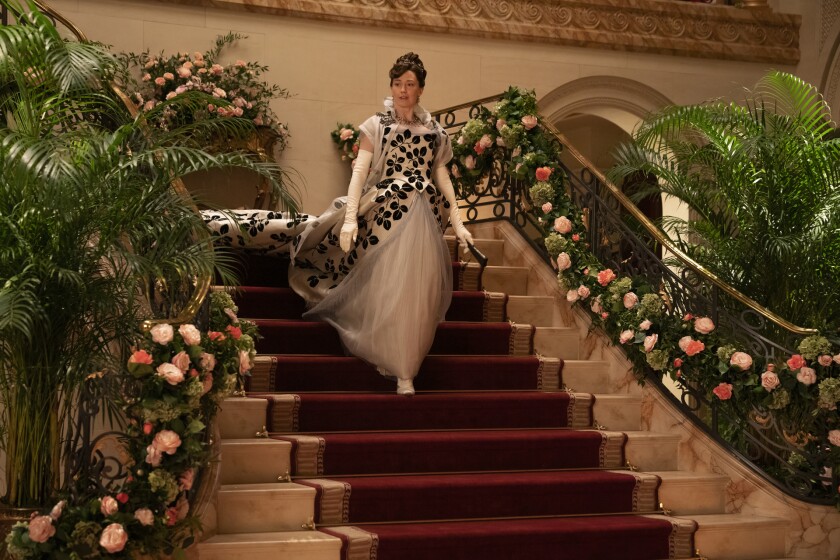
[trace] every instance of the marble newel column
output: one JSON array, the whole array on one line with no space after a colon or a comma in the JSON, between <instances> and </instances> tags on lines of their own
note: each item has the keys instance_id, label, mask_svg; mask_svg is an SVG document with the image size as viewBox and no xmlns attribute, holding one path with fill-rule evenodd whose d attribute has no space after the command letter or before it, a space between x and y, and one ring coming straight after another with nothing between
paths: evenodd
<instances>
[{"instance_id":1,"label":"marble newel column","mask_svg":"<svg viewBox=\"0 0 840 560\"><path fill-rule=\"evenodd\" d=\"M742 0L741 5L745 8L764 8L769 9L768 0Z\"/></svg>"}]
</instances>

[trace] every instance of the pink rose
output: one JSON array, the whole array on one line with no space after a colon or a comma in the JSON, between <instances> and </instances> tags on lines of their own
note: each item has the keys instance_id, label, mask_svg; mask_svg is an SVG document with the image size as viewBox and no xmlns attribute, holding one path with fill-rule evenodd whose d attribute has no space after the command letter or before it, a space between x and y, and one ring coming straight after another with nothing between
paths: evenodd
<instances>
[{"instance_id":1,"label":"pink rose","mask_svg":"<svg viewBox=\"0 0 840 560\"><path fill-rule=\"evenodd\" d=\"M159 86L163 86L165 83L165 79L162 77L158 77L154 79L154 83Z\"/></svg>"},{"instance_id":2,"label":"pink rose","mask_svg":"<svg viewBox=\"0 0 840 560\"><path fill-rule=\"evenodd\" d=\"M194 469L191 468L186 470L180 475L179 480L179 487L181 491L188 491L193 487L195 473Z\"/></svg>"},{"instance_id":3,"label":"pink rose","mask_svg":"<svg viewBox=\"0 0 840 560\"><path fill-rule=\"evenodd\" d=\"M693 319L693 315L690 313L686 313L683 318L684 319L682 320L687 322L692 320Z\"/></svg>"},{"instance_id":4,"label":"pink rose","mask_svg":"<svg viewBox=\"0 0 840 560\"><path fill-rule=\"evenodd\" d=\"M473 148L473 150L477 153L475 154L481 155L485 151L485 147L484 147L479 143L481 142L476 142Z\"/></svg>"},{"instance_id":5,"label":"pink rose","mask_svg":"<svg viewBox=\"0 0 840 560\"><path fill-rule=\"evenodd\" d=\"M180 78L185 79L191 77L192 73L192 71L184 66L182 66L177 69L177 73Z\"/></svg>"},{"instance_id":6,"label":"pink rose","mask_svg":"<svg viewBox=\"0 0 840 560\"><path fill-rule=\"evenodd\" d=\"M44 543L55 534L56 530L52 523L52 517L45 515L37 516L30 520L29 525L29 537L32 542Z\"/></svg>"},{"instance_id":7,"label":"pink rose","mask_svg":"<svg viewBox=\"0 0 840 560\"><path fill-rule=\"evenodd\" d=\"M191 361L189 355L185 351L181 351L174 356L170 361L174 365L183 372L189 369Z\"/></svg>"},{"instance_id":8,"label":"pink rose","mask_svg":"<svg viewBox=\"0 0 840 560\"><path fill-rule=\"evenodd\" d=\"M172 526L177 523L177 519L178 513L176 507L170 507L165 511L166 521L167 526Z\"/></svg>"},{"instance_id":9,"label":"pink rose","mask_svg":"<svg viewBox=\"0 0 840 560\"><path fill-rule=\"evenodd\" d=\"M543 204L541 208L543 213L547 214L548 213L553 209L553 206L551 202L547 202Z\"/></svg>"},{"instance_id":10,"label":"pink rose","mask_svg":"<svg viewBox=\"0 0 840 560\"><path fill-rule=\"evenodd\" d=\"M788 359L786 363L791 370L795 370L800 368L806 365L805 359L799 354L795 354Z\"/></svg>"},{"instance_id":11,"label":"pink rose","mask_svg":"<svg viewBox=\"0 0 840 560\"><path fill-rule=\"evenodd\" d=\"M150 59L144 66L144 68L148 70L149 69L153 67L153 66L157 64L157 60L155 59Z\"/></svg>"},{"instance_id":12,"label":"pink rose","mask_svg":"<svg viewBox=\"0 0 840 560\"><path fill-rule=\"evenodd\" d=\"M60 500L53 508L48 516L54 520L58 520L61 516L66 505L66 500Z\"/></svg>"},{"instance_id":13,"label":"pink rose","mask_svg":"<svg viewBox=\"0 0 840 560\"><path fill-rule=\"evenodd\" d=\"M111 523L103 531L99 541L99 543L108 553L115 553L123 550L128 539L128 535L121 524L117 523Z\"/></svg>"},{"instance_id":14,"label":"pink rose","mask_svg":"<svg viewBox=\"0 0 840 560\"><path fill-rule=\"evenodd\" d=\"M626 309L631 309L637 305L639 301L638 296L633 292L629 292L624 295L623 300L623 304Z\"/></svg>"},{"instance_id":15,"label":"pink rose","mask_svg":"<svg viewBox=\"0 0 840 560\"><path fill-rule=\"evenodd\" d=\"M141 79L145 82L151 81L151 75L148 73L144 73Z\"/></svg>"},{"instance_id":16,"label":"pink rose","mask_svg":"<svg viewBox=\"0 0 840 560\"><path fill-rule=\"evenodd\" d=\"M489 134L485 134L479 139L478 144L485 148L485 149L490 147L494 144L493 140Z\"/></svg>"},{"instance_id":17,"label":"pink rose","mask_svg":"<svg viewBox=\"0 0 840 560\"><path fill-rule=\"evenodd\" d=\"M570 232L572 228L572 223L566 216L561 216L556 218L554 222L554 230L562 234L566 234Z\"/></svg>"},{"instance_id":18,"label":"pink rose","mask_svg":"<svg viewBox=\"0 0 840 560\"><path fill-rule=\"evenodd\" d=\"M170 100L177 96L177 93L174 91L172 91L168 93L165 98L166 100Z\"/></svg>"},{"instance_id":19,"label":"pink rose","mask_svg":"<svg viewBox=\"0 0 840 560\"><path fill-rule=\"evenodd\" d=\"M741 371L745 371L749 369L752 365L753 361L750 355L743 352L734 352L730 358L730 365L738 367Z\"/></svg>"},{"instance_id":20,"label":"pink rose","mask_svg":"<svg viewBox=\"0 0 840 560\"><path fill-rule=\"evenodd\" d=\"M600 285L605 287L616 278L616 274L610 269L606 269L599 272L597 276L597 279Z\"/></svg>"},{"instance_id":21,"label":"pink rose","mask_svg":"<svg viewBox=\"0 0 840 560\"><path fill-rule=\"evenodd\" d=\"M157 467L161 464L162 455L160 451L153 445L149 445L146 449L147 454L145 461L153 467Z\"/></svg>"},{"instance_id":22,"label":"pink rose","mask_svg":"<svg viewBox=\"0 0 840 560\"><path fill-rule=\"evenodd\" d=\"M476 163L475 157L471 155L467 155L464 161L464 165L466 169L471 170L475 169Z\"/></svg>"},{"instance_id":23,"label":"pink rose","mask_svg":"<svg viewBox=\"0 0 840 560\"><path fill-rule=\"evenodd\" d=\"M134 514L134 518L144 526L151 526L154 522L154 514L150 509L146 508L141 508L136 510Z\"/></svg>"},{"instance_id":24,"label":"pink rose","mask_svg":"<svg viewBox=\"0 0 840 560\"><path fill-rule=\"evenodd\" d=\"M580 239L580 235L578 234L574 234L572 235L572 239L574 242L578 242Z\"/></svg>"},{"instance_id":25,"label":"pink rose","mask_svg":"<svg viewBox=\"0 0 840 560\"><path fill-rule=\"evenodd\" d=\"M635 338L635 331L627 329L621 332L620 335L619 340L621 344L625 344L629 342Z\"/></svg>"},{"instance_id":26,"label":"pink rose","mask_svg":"<svg viewBox=\"0 0 840 560\"><path fill-rule=\"evenodd\" d=\"M833 360L836 364L840 364L840 354L838 354L832 357Z\"/></svg>"},{"instance_id":27,"label":"pink rose","mask_svg":"<svg viewBox=\"0 0 840 560\"><path fill-rule=\"evenodd\" d=\"M506 122L504 119L498 119L496 122L495 126L497 130L500 130L505 126Z\"/></svg>"},{"instance_id":28,"label":"pink rose","mask_svg":"<svg viewBox=\"0 0 840 560\"><path fill-rule=\"evenodd\" d=\"M236 327L232 325L228 325L224 330L235 340L239 340L242 335L242 331L240 327Z\"/></svg>"},{"instance_id":29,"label":"pink rose","mask_svg":"<svg viewBox=\"0 0 840 560\"><path fill-rule=\"evenodd\" d=\"M761 384L764 389L769 392L773 390L779 386L780 382L778 376L772 371L765 371L761 376Z\"/></svg>"},{"instance_id":30,"label":"pink rose","mask_svg":"<svg viewBox=\"0 0 840 560\"><path fill-rule=\"evenodd\" d=\"M811 385L815 383L817 379L816 371L812 368L806 367L802 367L799 371L796 376L797 380L805 385Z\"/></svg>"},{"instance_id":31,"label":"pink rose","mask_svg":"<svg viewBox=\"0 0 840 560\"><path fill-rule=\"evenodd\" d=\"M203 388L202 395L206 394L212 389L214 380L213 376L209 372L201 378Z\"/></svg>"},{"instance_id":32,"label":"pink rose","mask_svg":"<svg viewBox=\"0 0 840 560\"><path fill-rule=\"evenodd\" d=\"M590 308L591 309L593 313L599 314L603 312L603 308L602 308L600 296L599 296L592 301Z\"/></svg>"},{"instance_id":33,"label":"pink rose","mask_svg":"<svg viewBox=\"0 0 840 560\"><path fill-rule=\"evenodd\" d=\"M820 355L817 360L820 365L824 367L828 367L831 366L832 362L832 358L830 355L824 354L825 355Z\"/></svg>"},{"instance_id":34,"label":"pink rose","mask_svg":"<svg viewBox=\"0 0 840 560\"><path fill-rule=\"evenodd\" d=\"M153 429L153 425L150 421L145 421L143 427L143 432L145 435L149 435L152 433Z\"/></svg>"},{"instance_id":35,"label":"pink rose","mask_svg":"<svg viewBox=\"0 0 840 560\"><path fill-rule=\"evenodd\" d=\"M138 350L131 355L128 361L129 364L140 364L151 365L153 362L153 358L147 351L143 350Z\"/></svg>"},{"instance_id":36,"label":"pink rose","mask_svg":"<svg viewBox=\"0 0 840 560\"><path fill-rule=\"evenodd\" d=\"M456 179L461 177L460 171L459 170L456 164L452 164L450 171L453 177L457 178Z\"/></svg>"},{"instance_id":37,"label":"pink rose","mask_svg":"<svg viewBox=\"0 0 840 560\"><path fill-rule=\"evenodd\" d=\"M153 447L162 453L173 455L181 444L182 443L179 435L175 432L171 430L161 430L156 434L152 443Z\"/></svg>"},{"instance_id":38,"label":"pink rose","mask_svg":"<svg viewBox=\"0 0 840 560\"><path fill-rule=\"evenodd\" d=\"M651 321L646 319L639 324L639 329L645 331L649 330L652 326L652 322Z\"/></svg>"},{"instance_id":39,"label":"pink rose","mask_svg":"<svg viewBox=\"0 0 840 560\"><path fill-rule=\"evenodd\" d=\"M521 118L521 122L524 127L528 130L533 129L538 123L538 118L533 115L526 115Z\"/></svg>"},{"instance_id":40,"label":"pink rose","mask_svg":"<svg viewBox=\"0 0 840 560\"><path fill-rule=\"evenodd\" d=\"M200 365L204 371L211 371L215 368L216 364L216 359L214 355L205 352L201 354L200 359Z\"/></svg>"},{"instance_id":41,"label":"pink rose","mask_svg":"<svg viewBox=\"0 0 840 560\"><path fill-rule=\"evenodd\" d=\"M182 85L180 86L179 86L175 89L175 93L178 94L184 93L188 89L186 86Z\"/></svg>"},{"instance_id":42,"label":"pink rose","mask_svg":"<svg viewBox=\"0 0 840 560\"><path fill-rule=\"evenodd\" d=\"M732 385L728 383L720 383L712 392L721 400L729 400L732 396Z\"/></svg>"},{"instance_id":43,"label":"pink rose","mask_svg":"<svg viewBox=\"0 0 840 560\"><path fill-rule=\"evenodd\" d=\"M182 337L185 343L191 346L199 345L201 342L201 333L194 325L190 324L184 324L179 327L179 333Z\"/></svg>"},{"instance_id":44,"label":"pink rose","mask_svg":"<svg viewBox=\"0 0 840 560\"><path fill-rule=\"evenodd\" d=\"M696 355L705 350L705 344L701 341L691 339L687 345L685 351L686 355L690 357Z\"/></svg>"},{"instance_id":45,"label":"pink rose","mask_svg":"<svg viewBox=\"0 0 840 560\"><path fill-rule=\"evenodd\" d=\"M223 66L222 66L218 64L213 64L210 69L212 74L216 75L220 75L224 70Z\"/></svg>"},{"instance_id":46,"label":"pink rose","mask_svg":"<svg viewBox=\"0 0 840 560\"><path fill-rule=\"evenodd\" d=\"M341 141L345 141L351 139L354 135L354 131L351 129L346 128L342 128L340 132L340 136L339 137Z\"/></svg>"},{"instance_id":47,"label":"pink rose","mask_svg":"<svg viewBox=\"0 0 840 560\"><path fill-rule=\"evenodd\" d=\"M239 373L244 374L251 370L253 365L250 359L250 355L248 351L244 350L240 350L239 355Z\"/></svg>"},{"instance_id":48,"label":"pink rose","mask_svg":"<svg viewBox=\"0 0 840 560\"><path fill-rule=\"evenodd\" d=\"M144 104L143 109L145 111L149 111L152 109L157 105L157 101L153 100L149 100Z\"/></svg>"},{"instance_id":49,"label":"pink rose","mask_svg":"<svg viewBox=\"0 0 840 560\"><path fill-rule=\"evenodd\" d=\"M840 446L840 430L831 430L828 434L828 439L831 444L835 446Z\"/></svg>"},{"instance_id":50,"label":"pink rose","mask_svg":"<svg viewBox=\"0 0 840 560\"><path fill-rule=\"evenodd\" d=\"M689 343L693 340L691 336L685 336L681 338L680 338L678 342L678 347L684 352L685 352L687 348Z\"/></svg>"},{"instance_id":51,"label":"pink rose","mask_svg":"<svg viewBox=\"0 0 840 560\"><path fill-rule=\"evenodd\" d=\"M124 492L120 492L115 497L117 501L121 504L126 504L129 500L129 496L128 494Z\"/></svg>"},{"instance_id":52,"label":"pink rose","mask_svg":"<svg viewBox=\"0 0 840 560\"><path fill-rule=\"evenodd\" d=\"M214 88L212 92L213 97L222 98L226 98L227 94L224 89L218 88Z\"/></svg>"},{"instance_id":53,"label":"pink rose","mask_svg":"<svg viewBox=\"0 0 840 560\"><path fill-rule=\"evenodd\" d=\"M567 301L571 303L578 301L579 297L580 297L578 291L573 289L571 289L567 292L566 297Z\"/></svg>"},{"instance_id":54,"label":"pink rose","mask_svg":"<svg viewBox=\"0 0 840 560\"><path fill-rule=\"evenodd\" d=\"M184 370L171 363L164 363L157 367L157 375L164 378L166 382L174 386L184 381Z\"/></svg>"},{"instance_id":55,"label":"pink rose","mask_svg":"<svg viewBox=\"0 0 840 560\"><path fill-rule=\"evenodd\" d=\"M581 299L585 299L589 297L590 293L590 289L584 285L582 285L577 289L578 295L579 295Z\"/></svg>"},{"instance_id":56,"label":"pink rose","mask_svg":"<svg viewBox=\"0 0 840 560\"><path fill-rule=\"evenodd\" d=\"M101 499L100 508L101 513L106 517L111 515L115 513L119 510L119 504L116 499L110 496L106 496Z\"/></svg>"},{"instance_id":57,"label":"pink rose","mask_svg":"<svg viewBox=\"0 0 840 560\"><path fill-rule=\"evenodd\" d=\"M173 328L170 324L163 323L154 326L150 331L153 341L158 344L165 345L172 341L174 336L174 332Z\"/></svg>"},{"instance_id":58,"label":"pink rose","mask_svg":"<svg viewBox=\"0 0 840 560\"><path fill-rule=\"evenodd\" d=\"M243 60L239 59L235 62L235 66L240 67L244 67L248 64Z\"/></svg>"},{"instance_id":59,"label":"pink rose","mask_svg":"<svg viewBox=\"0 0 840 560\"><path fill-rule=\"evenodd\" d=\"M182 67L189 69L192 69L193 67L193 63L188 60L183 63Z\"/></svg>"},{"instance_id":60,"label":"pink rose","mask_svg":"<svg viewBox=\"0 0 840 560\"><path fill-rule=\"evenodd\" d=\"M168 81L174 80L174 76L172 73L168 72L167 72L163 74L163 78Z\"/></svg>"},{"instance_id":61,"label":"pink rose","mask_svg":"<svg viewBox=\"0 0 840 560\"><path fill-rule=\"evenodd\" d=\"M558 255L557 260L558 270L562 271L566 270L571 267L571 261L570 257L567 253L563 252Z\"/></svg>"},{"instance_id":62,"label":"pink rose","mask_svg":"<svg viewBox=\"0 0 840 560\"><path fill-rule=\"evenodd\" d=\"M651 352L655 346L658 340L658 335L656 334L645 336L643 344L645 352Z\"/></svg>"},{"instance_id":63,"label":"pink rose","mask_svg":"<svg viewBox=\"0 0 840 560\"><path fill-rule=\"evenodd\" d=\"M547 181L551 175L552 169L548 167L541 167L536 169L535 174L537 181Z\"/></svg>"},{"instance_id":64,"label":"pink rose","mask_svg":"<svg viewBox=\"0 0 840 560\"><path fill-rule=\"evenodd\" d=\"M679 358L675 358L673 362L674 367L679 368L683 365L683 360Z\"/></svg>"},{"instance_id":65,"label":"pink rose","mask_svg":"<svg viewBox=\"0 0 840 560\"><path fill-rule=\"evenodd\" d=\"M709 334L715 329L715 325L711 319L707 317L700 317L695 320L694 326L694 330L702 334Z\"/></svg>"}]
</instances>

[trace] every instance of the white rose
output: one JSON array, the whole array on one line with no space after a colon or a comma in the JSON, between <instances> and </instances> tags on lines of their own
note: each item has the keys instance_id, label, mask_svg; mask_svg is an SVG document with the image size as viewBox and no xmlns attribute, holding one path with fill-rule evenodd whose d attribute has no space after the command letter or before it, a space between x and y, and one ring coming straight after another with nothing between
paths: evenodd
<instances>
[{"instance_id":1,"label":"white rose","mask_svg":"<svg viewBox=\"0 0 840 560\"><path fill-rule=\"evenodd\" d=\"M567 253L563 252L558 255L557 260L558 270L562 271L566 270L571 267L571 258Z\"/></svg>"},{"instance_id":2,"label":"white rose","mask_svg":"<svg viewBox=\"0 0 840 560\"><path fill-rule=\"evenodd\" d=\"M205 352L200 355L200 365L204 371L211 371L215 368L216 364L216 359L214 355Z\"/></svg>"},{"instance_id":3,"label":"white rose","mask_svg":"<svg viewBox=\"0 0 840 560\"><path fill-rule=\"evenodd\" d=\"M645 331L646 331L651 328L652 324L652 322L651 321L646 319L639 324L639 329Z\"/></svg>"},{"instance_id":4,"label":"white rose","mask_svg":"<svg viewBox=\"0 0 840 560\"><path fill-rule=\"evenodd\" d=\"M644 348L645 352L651 352L656 344L658 340L658 334L654 334L644 337Z\"/></svg>"},{"instance_id":5,"label":"white rose","mask_svg":"<svg viewBox=\"0 0 840 560\"><path fill-rule=\"evenodd\" d=\"M134 514L134 518L139 521L141 525L146 526L151 526L154 522L154 514L150 509L146 508L141 508L136 510Z\"/></svg>"},{"instance_id":6,"label":"white rose","mask_svg":"<svg viewBox=\"0 0 840 560\"><path fill-rule=\"evenodd\" d=\"M150 330L150 333L154 342L158 344L165 345L172 341L174 334L173 326L164 323L156 325Z\"/></svg>"},{"instance_id":7,"label":"white rose","mask_svg":"<svg viewBox=\"0 0 840 560\"><path fill-rule=\"evenodd\" d=\"M152 443L152 446L160 452L171 455L175 453L182 443L179 435L175 432L171 430L161 430L156 434Z\"/></svg>"},{"instance_id":8,"label":"white rose","mask_svg":"<svg viewBox=\"0 0 840 560\"><path fill-rule=\"evenodd\" d=\"M157 367L157 375L164 378L166 382L174 386L184 381L184 371L172 363L164 363Z\"/></svg>"},{"instance_id":9,"label":"white rose","mask_svg":"<svg viewBox=\"0 0 840 560\"><path fill-rule=\"evenodd\" d=\"M629 329L621 332L620 335L619 340L621 344L625 344L635 338L635 332Z\"/></svg>"},{"instance_id":10,"label":"white rose","mask_svg":"<svg viewBox=\"0 0 840 560\"><path fill-rule=\"evenodd\" d=\"M115 513L119 510L119 504L116 499L110 496L106 496L101 499L100 508L101 513L106 517L111 515Z\"/></svg>"},{"instance_id":11,"label":"white rose","mask_svg":"<svg viewBox=\"0 0 840 560\"><path fill-rule=\"evenodd\" d=\"M692 342L693 338L690 336L684 336L678 341L678 345L680 349L684 352L687 350L688 345Z\"/></svg>"},{"instance_id":12,"label":"white rose","mask_svg":"<svg viewBox=\"0 0 840 560\"><path fill-rule=\"evenodd\" d=\"M623 304L626 309L631 309L637 305L639 301L638 296L633 292L629 292L624 295L623 300Z\"/></svg>"},{"instance_id":13,"label":"white rose","mask_svg":"<svg viewBox=\"0 0 840 560\"><path fill-rule=\"evenodd\" d=\"M572 303L576 302L579 298L580 297L578 291L573 289L571 289L566 293L566 298L568 302Z\"/></svg>"},{"instance_id":14,"label":"white rose","mask_svg":"<svg viewBox=\"0 0 840 560\"><path fill-rule=\"evenodd\" d=\"M179 332L186 344L193 346L194 345L199 345L201 342L201 333L194 325L190 324L184 324L179 327Z\"/></svg>"},{"instance_id":15,"label":"white rose","mask_svg":"<svg viewBox=\"0 0 840 560\"><path fill-rule=\"evenodd\" d=\"M817 378L816 372L813 368L807 367L802 367L797 374L797 380L805 385L811 385L815 383Z\"/></svg>"},{"instance_id":16,"label":"white rose","mask_svg":"<svg viewBox=\"0 0 840 560\"><path fill-rule=\"evenodd\" d=\"M585 299L589 297L590 293L590 289L584 285L582 285L577 289L578 295L579 295L581 299Z\"/></svg>"}]
</instances>

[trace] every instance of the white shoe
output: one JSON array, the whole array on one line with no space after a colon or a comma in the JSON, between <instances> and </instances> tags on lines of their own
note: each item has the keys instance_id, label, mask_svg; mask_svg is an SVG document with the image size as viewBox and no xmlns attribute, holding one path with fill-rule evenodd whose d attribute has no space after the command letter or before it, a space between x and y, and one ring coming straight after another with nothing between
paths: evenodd
<instances>
[{"instance_id":1,"label":"white shoe","mask_svg":"<svg viewBox=\"0 0 840 560\"><path fill-rule=\"evenodd\" d=\"M415 391L412 379L398 379L397 384L397 394L405 396L410 397L415 395Z\"/></svg>"}]
</instances>

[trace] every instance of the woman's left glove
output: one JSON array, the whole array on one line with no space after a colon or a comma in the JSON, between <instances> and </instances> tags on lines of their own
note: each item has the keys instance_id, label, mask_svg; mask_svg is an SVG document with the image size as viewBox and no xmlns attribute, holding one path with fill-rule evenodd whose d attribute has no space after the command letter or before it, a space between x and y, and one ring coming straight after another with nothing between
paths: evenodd
<instances>
[{"instance_id":1,"label":"woman's left glove","mask_svg":"<svg viewBox=\"0 0 840 560\"><path fill-rule=\"evenodd\" d=\"M438 188L450 205L450 222L460 246L466 251L468 244L474 244L472 236L465 227L461 218L460 211L454 191L454 187L451 181L447 168L444 165L436 168L434 176L434 181Z\"/></svg>"}]
</instances>

